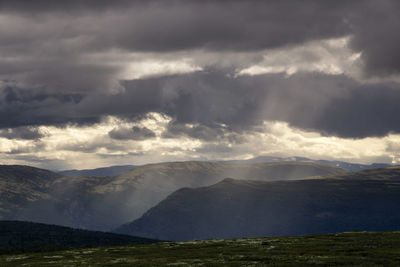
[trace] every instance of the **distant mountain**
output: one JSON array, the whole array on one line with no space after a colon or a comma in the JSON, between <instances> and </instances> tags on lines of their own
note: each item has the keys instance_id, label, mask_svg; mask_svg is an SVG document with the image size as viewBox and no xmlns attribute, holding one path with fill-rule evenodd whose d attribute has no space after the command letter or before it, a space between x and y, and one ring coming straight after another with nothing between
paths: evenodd
<instances>
[{"instance_id":1,"label":"distant mountain","mask_svg":"<svg viewBox=\"0 0 400 267\"><path fill-rule=\"evenodd\" d=\"M14 215L30 204L34 202L43 200L50 201L52 200L52 196L48 192L53 182L62 177L61 175L47 170L26 166L18 165L0 165L0 219L9 217Z\"/></svg>"},{"instance_id":2,"label":"distant mountain","mask_svg":"<svg viewBox=\"0 0 400 267\"><path fill-rule=\"evenodd\" d=\"M138 167L129 172L117 177L109 183L95 187L95 191L99 194L111 196L112 201L108 201L104 206L109 206L109 210L113 210L116 204L119 208L120 213L114 212L114 222L119 219L119 221L127 222L139 217L146 211L177 189L184 187L196 187L210 185L222 180L226 177L260 180L278 180L299 179L311 176L336 174L343 173L341 169L320 164L287 162L283 163L244 163L236 164L201 162L175 162L154 164Z\"/></svg>"},{"instance_id":3,"label":"distant mountain","mask_svg":"<svg viewBox=\"0 0 400 267\"><path fill-rule=\"evenodd\" d=\"M9 253L44 251L48 251L73 248L104 246L117 246L139 244L146 244L159 242L156 240L129 236L103 232L91 231L75 229L67 227L37 223L18 221L0 221L0 254Z\"/></svg>"},{"instance_id":4,"label":"distant mountain","mask_svg":"<svg viewBox=\"0 0 400 267\"><path fill-rule=\"evenodd\" d=\"M3 219L8 219L41 222L94 230L109 230L139 217L146 211L158 203L175 190L184 187L195 187L211 185L227 177L260 180L277 180L300 179L310 176L341 174L344 170L334 167L312 163L293 162L275 163L218 163L189 161L191 162L176 162L153 164L137 167L130 171L116 177L62 177L58 174L54 174L54 179L46 178L44 186L33 191L25 190L25 184L18 184L19 179L7 179L14 180L13 195L26 200L29 195L40 196L30 201L21 202L19 208L8 208L8 212L3 213ZM6 207L15 200L11 198L0 198L0 207ZM25 177L37 177L29 174Z\"/></svg>"},{"instance_id":5,"label":"distant mountain","mask_svg":"<svg viewBox=\"0 0 400 267\"><path fill-rule=\"evenodd\" d=\"M346 171L357 171L369 169L382 168L393 166L390 164L381 163L363 164L352 163L340 161L318 160L313 160L308 158L302 157L285 157L287 158L268 156L260 156L250 159L246 160L242 160L228 161L233 163L246 162L259 162L257 163L266 162L281 162L286 161L307 162L311 162L323 164L338 167Z\"/></svg>"},{"instance_id":6,"label":"distant mountain","mask_svg":"<svg viewBox=\"0 0 400 267\"><path fill-rule=\"evenodd\" d=\"M251 181L228 179L211 186L198 188L184 188L177 191L148 211L140 218L117 229L116 233L121 233L168 240L183 240L217 238L252 237L307 234L316 233L326 233L356 230L376 231L381 230L400 230L400 213L396 212L400 201L400 167L392 167L384 169L370 170L333 176L323 179L313 179L290 181Z\"/></svg>"},{"instance_id":7,"label":"distant mountain","mask_svg":"<svg viewBox=\"0 0 400 267\"><path fill-rule=\"evenodd\" d=\"M120 166L115 166L105 167L93 169L73 170L66 170L58 172L62 175L70 177L75 176L116 176L122 174L131 170L137 166L131 165L122 165Z\"/></svg>"}]
</instances>

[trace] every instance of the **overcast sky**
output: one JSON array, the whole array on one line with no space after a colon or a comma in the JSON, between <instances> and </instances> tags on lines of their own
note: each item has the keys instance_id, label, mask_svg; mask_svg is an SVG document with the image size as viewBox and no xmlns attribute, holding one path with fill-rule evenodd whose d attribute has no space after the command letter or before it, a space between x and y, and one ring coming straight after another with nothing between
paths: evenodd
<instances>
[{"instance_id":1,"label":"overcast sky","mask_svg":"<svg viewBox=\"0 0 400 267\"><path fill-rule=\"evenodd\" d=\"M315 159L334 159L365 163L378 162L397 163L400 159L400 1L369 1L297 1L201 1L181 0L129 1L75 0L65 1L43 0L32 1L2 0L0 4L0 163L30 165L53 169L88 168L121 164L143 164L156 161L246 159L262 155L309 157Z\"/></svg>"}]
</instances>

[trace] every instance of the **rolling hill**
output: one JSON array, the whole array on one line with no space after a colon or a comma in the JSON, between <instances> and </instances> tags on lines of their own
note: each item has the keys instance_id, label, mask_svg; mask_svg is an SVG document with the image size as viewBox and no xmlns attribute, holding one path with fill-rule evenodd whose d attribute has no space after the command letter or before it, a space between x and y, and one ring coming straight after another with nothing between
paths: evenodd
<instances>
[{"instance_id":1,"label":"rolling hill","mask_svg":"<svg viewBox=\"0 0 400 267\"><path fill-rule=\"evenodd\" d=\"M371 170L332 176L325 178L290 181L274 181L270 182L227 179L211 186L196 188L183 188L173 193L138 219L117 229L116 233L121 233L167 240L185 240L200 239L292 235L339 232L343 231L358 230L376 231L381 230L400 230L400 214L395 212L400 201L400 167L391 167L382 169Z\"/></svg>"},{"instance_id":2,"label":"rolling hill","mask_svg":"<svg viewBox=\"0 0 400 267\"><path fill-rule=\"evenodd\" d=\"M109 230L139 217L146 211L177 189L184 187L195 187L211 185L228 176L235 178L269 180L301 179L310 176L340 174L344 172L339 168L312 163L289 162L279 163L236 163L188 162L170 162L141 166L121 175L114 177L66 177L43 170L21 166L17 168L25 170L21 179L10 174L7 178L0 178L0 183L6 182L8 187L12 185L12 190L2 194L0 207L8 208L7 212L2 213L4 219L31 221L55 224L79 228L95 230ZM18 200L18 207L13 207L14 200ZM44 173L43 178L36 178L40 173ZM35 184L35 187L25 187L31 183ZM32 195L37 196L36 198L28 198Z\"/></svg>"},{"instance_id":3,"label":"rolling hill","mask_svg":"<svg viewBox=\"0 0 400 267\"><path fill-rule=\"evenodd\" d=\"M0 221L0 254L9 253L28 252L47 251L65 249L88 247L109 246L117 246L139 244L147 244L159 242L156 240L129 236L103 232L91 231L76 229L54 225L19 221Z\"/></svg>"}]
</instances>

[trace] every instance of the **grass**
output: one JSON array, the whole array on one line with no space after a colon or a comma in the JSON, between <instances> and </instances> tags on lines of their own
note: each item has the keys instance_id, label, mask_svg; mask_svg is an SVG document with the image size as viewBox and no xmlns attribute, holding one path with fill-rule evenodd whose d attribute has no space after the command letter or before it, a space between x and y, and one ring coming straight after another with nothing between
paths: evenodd
<instances>
[{"instance_id":1,"label":"grass","mask_svg":"<svg viewBox=\"0 0 400 267\"><path fill-rule=\"evenodd\" d=\"M102 247L59 251L43 253L37 253L0 256L0 266L337 266L400 266L400 232L348 232L348 233L270 238L229 239L225 240L220 239L184 242L167 242L148 245L143 245L116 247Z\"/></svg>"}]
</instances>

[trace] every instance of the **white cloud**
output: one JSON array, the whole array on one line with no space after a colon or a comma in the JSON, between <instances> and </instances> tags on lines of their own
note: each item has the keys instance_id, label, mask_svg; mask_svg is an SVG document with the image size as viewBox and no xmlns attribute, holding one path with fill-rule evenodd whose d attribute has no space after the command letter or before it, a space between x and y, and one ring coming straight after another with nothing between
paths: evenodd
<instances>
[{"instance_id":1,"label":"white cloud","mask_svg":"<svg viewBox=\"0 0 400 267\"><path fill-rule=\"evenodd\" d=\"M380 162L390 162L397 163L400 159L400 135L389 135L383 138L346 139L335 137L322 136L316 132L308 132L294 128L284 122L266 122L255 131L242 133L242 141L234 144L229 138L216 141L203 141L185 136L177 136L173 138L163 138L162 133L166 130L171 118L158 113L151 113L141 121L135 122L129 122L113 117L106 118L100 123L90 126L79 127L71 125L64 128L59 128L51 126L41 126L40 130L48 134L39 140L11 140L4 138L0 138L0 160L5 164L27 164L52 169L87 168L123 164L144 164L152 162L200 159L218 160L245 159L262 155L287 156L302 156L317 159L340 160L363 163ZM117 127L133 127L134 125L148 128L156 133L156 137L145 140L114 140L109 137L108 132Z\"/></svg>"},{"instance_id":2,"label":"white cloud","mask_svg":"<svg viewBox=\"0 0 400 267\"><path fill-rule=\"evenodd\" d=\"M184 59L180 60L171 61L151 60L147 60L139 62L134 62L127 64L126 68L121 74L120 79L127 80L136 79L153 76L164 75L179 74L192 72L201 70L202 68L193 64L190 59Z\"/></svg>"},{"instance_id":3,"label":"white cloud","mask_svg":"<svg viewBox=\"0 0 400 267\"><path fill-rule=\"evenodd\" d=\"M264 51L263 60L256 64L237 71L239 75L256 75L268 73L286 73L286 75L291 75L299 71L312 72L320 72L333 75L344 74L355 77L360 75L361 70L360 65L360 54L352 51L348 45L350 37L313 41L308 42L302 45L290 47L273 49Z\"/></svg>"}]
</instances>

